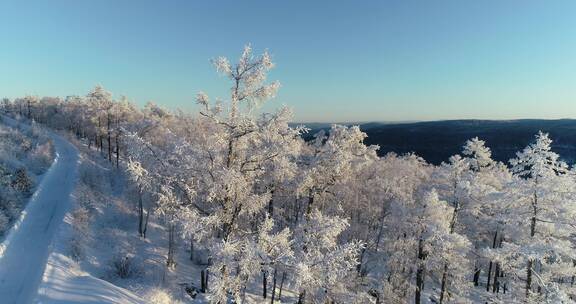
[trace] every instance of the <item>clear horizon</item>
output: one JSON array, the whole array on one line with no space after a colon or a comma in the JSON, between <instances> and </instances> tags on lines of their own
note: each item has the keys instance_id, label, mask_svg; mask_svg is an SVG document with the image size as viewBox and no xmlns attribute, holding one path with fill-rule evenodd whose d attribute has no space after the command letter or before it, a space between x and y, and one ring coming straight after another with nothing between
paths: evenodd
<instances>
[{"instance_id":1,"label":"clear horizon","mask_svg":"<svg viewBox=\"0 0 576 304\"><path fill-rule=\"evenodd\" d=\"M296 122L377 121L417 121L463 119L550 119L575 118L576 76L576 21L571 14L576 8L576 2L506 1L463 2L454 0L430 1L296 1L271 3L267 1L225 2L216 3L179 1L164 3L153 1L86 1L60 0L38 3L33 8L21 1L8 0L0 3L0 36L4 43L0 51L0 96L12 98L29 94L43 96L85 95L95 84L101 84L117 96L124 95L141 105L150 100L171 109L195 110L194 97L198 91L204 91L213 97L226 97L229 85L224 78L216 74L208 60L223 55L235 60L245 43L251 43L257 53L269 49L276 66L269 78L282 83L279 95L262 110L267 111L285 104L294 109Z\"/></svg>"},{"instance_id":2,"label":"clear horizon","mask_svg":"<svg viewBox=\"0 0 576 304\"><path fill-rule=\"evenodd\" d=\"M476 120L483 121L509 121L532 120L552 120L550 121L559 120L576 120L576 118L533 118L527 117L525 118L497 119L490 119L466 118L444 119L420 120L378 120L356 121L292 121L291 124L357 124L381 123L386 124L402 124L431 122L448 121L472 121Z\"/></svg>"}]
</instances>

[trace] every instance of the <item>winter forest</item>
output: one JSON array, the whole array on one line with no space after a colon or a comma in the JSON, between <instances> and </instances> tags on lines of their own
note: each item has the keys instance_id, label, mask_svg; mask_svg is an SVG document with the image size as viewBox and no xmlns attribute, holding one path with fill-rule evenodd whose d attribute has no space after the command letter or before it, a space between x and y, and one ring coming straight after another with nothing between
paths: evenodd
<instances>
[{"instance_id":1,"label":"winter forest","mask_svg":"<svg viewBox=\"0 0 576 304\"><path fill-rule=\"evenodd\" d=\"M436 167L414 154L377 156L378 146L365 146L365 133L357 126L332 125L331 129L310 135L306 126L293 127L291 108L279 106L273 113L262 113L261 106L273 100L281 85L267 77L274 64L267 51L257 52L247 45L236 60L219 57L210 62L230 88L229 92L197 92L197 113L170 110L151 102L140 108L126 97L117 97L99 85L84 96L44 97L29 96L2 101L2 125L18 122L35 129L22 136L0 129L3 146L7 135L18 139L6 149L26 146L24 150L9 153L22 155L19 162L3 162L18 176L1 183L0 234L15 222L23 201L34 186L27 176L41 176L54 156L44 132L55 132L69 139L80 152L80 169L71 208L66 214L61 253L71 265L131 292L148 303L440 303L572 303L576 297L576 221L576 171L551 149L552 138L543 132L506 164L491 159L490 143L474 137L463 144L461 152Z\"/></svg>"}]
</instances>

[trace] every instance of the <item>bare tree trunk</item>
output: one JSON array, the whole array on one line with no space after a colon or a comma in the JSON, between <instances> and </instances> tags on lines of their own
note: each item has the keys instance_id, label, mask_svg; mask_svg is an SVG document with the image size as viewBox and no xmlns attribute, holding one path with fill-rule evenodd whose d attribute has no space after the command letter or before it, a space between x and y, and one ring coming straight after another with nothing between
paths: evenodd
<instances>
[{"instance_id":1,"label":"bare tree trunk","mask_svg":"<svg viewBox=\"0 0 576 304\"><path fill-rule=\"evenodd\" d=\"M146 215L144 223L143 234L143 238L146 238L147 233L147 229L152 206L149 203L148 209L147 207Z\"/></svg>"},{"instance_id":2,"label":"bare tree trunk","mask_svg":"<svg viewBox=\"0 0 576 304\"><path fill-rule=\"evenodd\" d=\"M270 217L272 217L274 214L274 204L273 200L274 194L274 188L271 192L271 197L268 204L268 212Z\"/></svg>"},{"instance_id":3,"label":"bare tree trunk","mask_svg":"<svg viewBox=\"0 0 576 304\"><path fill-rule=\"evenodd\" d=\"M298 302L296 303L301 304L305 304L306 292L307 291L303 291L302 292L301 291L299 295Z\"/></svg>"},{"instance_id":4,"label":"bare tree trunk","mask_svg":"<svg viewBox=\"0 0 576 304\"><path fill-rule=\"evenodd\" d=\"M383 233L384 224L383 224L386 213L385 210L384 205L384 203L381 212L381 214L379 222L379 230L378 232L375 251L378 252L379 248L379 244L380 244Z\"/></svg>"},{"instance_id":5,"label":"bare tree trunk","mask_svg":"<svg viewBox=\"0 0 576 304\"><path fill-rule=\"evenodd\" d=\"M273 275L273 282L271 298L271 304L274 304L275 298L275 294L277 282L277 270L275 267Z\"/></svg>"},{"instance_id":6,"label":"bare tree trunk","mask_svg":"<svg viewBox=\"0 0 576 304\"><path fill-rule=\"evenodd\" d=\"M295 209L294 207L295 215L295 219L294 224L297 224L299 222L300 218L301 209L301 205L296 197L295 196L294 203Z\"/></svg>"},{"instance_id":7,"label":"bare tree trunk","mask_svg":"<svg viewBox=\"0 0 576 304\"><path fill-rule=\"evenodd\" d=\"M312 193L310 193L309 196L307 208L306 213L307 219L310 215L312 210L312 206L314 202L314 194Z\"/></svg>"},{"instance_id":8,"label":"bare tree trunk","mask_svg":"<svg viewBox=\"0 0 576 304\"><path fill-rule=\"evenodd\" d=\"M442 277L441 284L441 291L440 296L439 303L442 304L444 299L447 287L447 279L448 267L447 263L445 263Z\"/></svg>"},{"instance_id":9,"label":"bare tree trunk","mask_svg":"<svg viewBox=\"0 0 576 304\"><path fill-rule=\"evenodd\" d=\"M574 282L576 278L576 276L573 275L571 280L570 281L570 287L574 286ZM572 266L576 267L576 260L572 259Z\"/></svg>"},{"instance_id":10,"label":"bare tree trunk","mask_svg":"<svg viewBox=\"0 0 576 304\"><path fill-rule=\"evenodd\" d=\"M262 276L263 290L263 294L262 294L264 299L268 298L267 297L267 271L262 271Z\"/></svg>"},{"instance_id":11,"label":"bare tree trunk","mask_svg":"<svg viewBox=\"0 0 576 304\"><path fill-rule=\"evenodd\" d=\"M174 224L170 223L169 226L169 237L168 250L168 254L166 263L169 268L174 267L176 263L175 262L174 256L175 238L175 228Z\"/></svg>"},{"instance_id":12,"label":"bare tree trunk","mask_svg":"<svg viewBox=\"0 0 576 304\"><path fill-rule=\"evenodd\" d=\"M538 199L536 191L535 190L533 194L532 209L532 216L531 220L530 235L532 239L535 236L536 228L537 211L537 207ZM528 262L527 268L526 291L526 297L529 297L532 286L532 273L533 261L530 259ZM535 182L537 186L537 179Z\"/></svg>"},{"instance_id":13,"label":"bare tree trunk","mask_svg":"<svg viewBox=\"0 0 576 304\"><path fill-rule=\"evenodd\" d=\"M109 162L112 162L112 152L111 135L109 130L108 133L107 137L108 149L108 158Z\"/></svg>"},{"instance_id":14,"label":"bare tree trunk","mask_svg":"<svg viewBox=\"0 0 576 304\"><path fill-rule=\"evenodd\" d=\"M190 260L193 261L194 261L194 239L195 238L191 237L190 242Z\"/></svg>"},{"instance_id":15,"label":"bare tree trunk","mask_svg":"<svg viewBox=\"0 0 576 304\"><path fill-rule=\"evenodd\" d=\"M454 185L454 203L453 201L454 208L452 216L450 223L450 234L454 233L456 223L457 223L459 208L460 210L460 204L456 196L456 189L457 185L455 180ZM441 283L440 300L439 304L442 304L447 290L447 280L449 267L447 261L444 266Z\"/></svg>"},{"instance_id":16,"label":"bare tree trunk","mask_svg":"<svg viewBox=\"0 0 576 304\"><path fill-rule=\"evenodd\" d=\"M421 295L424 288L425 272L425 267L424 262L426 258L426 254L424 251L424 244L422 239L420 239L418 245L418 263L416 275L416 283L415 300L415 304L421 304Z\"/></svg>"},{"instance_id":17,"label":"bare tree trunk","mask_svg":"<svg viewBox=\"0 0 576 304\"><path fill-rule=\"evenodd\" d=\"M479 280L481 272L481 268L476 265L475 264L475 269L473 279L474 286L478 286L479 284Z\"/></svg>"},{"instance_id":18,"label":"bare tree trunk","mask_svg":"<svg viewBox=\"0 0 576 304\"><path fill-rule=\"evenodd\" d=\"M526 289L526 297L529 297L530 295L532 280L532 269L533 261L531 260L528 261L527 270Z\"/></svg>"},{"instance_id":19,"label":"bare tree trunk","mask_svg":"<svg viewBox=\"0 0 576 304\"><path fill-rule=\"evenodd\" d=\"M201 286L200 290L203 294L204 293L206 292L205 281L204 282L205 278L205 270L201 270L200 277L201 275Z\"/></svg>"},{"instance_id":20,"label":"bare tree trunk","mask_svg":"<svg viewBox=\"0 0 576 304\"><path fill-rule=\"evenodd\" d=\"M210 289L209 288L209 275L210 273L208 269L206 269L205 274L205 280L204 282L206 290Z\"/></svg>"},{"instance_id":21,"label":"bare tree trunk","mask_svg":"<svg viewBox=\"0 0 576 304\"><path fill-rule=\"evenodd\" d=\"M493 284L493 293L499 292L499 283L498 279L500 275L500 264L497 262L496 261L495 270Z\"/></svg>"},{"instance_id":22,"label":"bare tree trunk","mask_svg":"<svg viewBox=\"0 0 576 304\"><path fill-rule=\"evenodd\" d=\"M281 279L279 291L278 295L278 299L281 303L282 299L282 295L283 287L286 276L286 275L285 271L283 271Z\"/></svg>"},{"instance_id":23,"label":"bare tree trunk","mask_svg":"<svg viewBox=\"0 0 576 304\"><path fill-rule=\"evenodd\" d=\"M361 251L360 258L357 267L357 274L360 276L362 276L362 270L363 262L366 250L365 246L364 248L361 249Z\"/></svg>"},{"instance_id":24,"label":"bare tree trunk","mask_svg":"<svg viewBox=\"0 0 576 304\"><path fill-rule=\"evenodd\" d=\"M493 261L490 261L489 263L489 267L487 275L487 278L486 291L490 292L490 287L492 272ZM496 229L493 240L492 248L496 248L497 239L498 233L498 232Z\"/></svg>"},{"instance_id":25,"label":"bare tree trunk","mask_svg":"<svg viewBox=\"0 0 576 304\"><path fill-rule=\"evenodd\" d=\"M116 153L116 168L119 168L119 154L120 150L119 139L119 135L117 135L115 139L116 147L115 151Z\"/></svg>"},{"instance_id":26,"label":"bare tree trunk","mask_svg":"<svg viewBox=\"0 0 576 304\"><path fill-rule=\"evenodd\" d=\"M144 214L143 201L142 194L142 190L140 189L138 190L139 202L138 208L139 220L139 225L138 230L140 238L141 237L143 237L143 228Z\"/></svg>"}]
</instances>

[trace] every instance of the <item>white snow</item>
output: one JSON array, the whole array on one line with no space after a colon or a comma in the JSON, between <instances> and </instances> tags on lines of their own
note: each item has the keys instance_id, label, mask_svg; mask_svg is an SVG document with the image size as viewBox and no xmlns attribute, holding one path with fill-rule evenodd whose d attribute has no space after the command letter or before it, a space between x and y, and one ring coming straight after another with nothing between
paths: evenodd
<instances>
[{"instance_id":1,"label":"white snow","mask_svg":"<svg viewBox=\"0 0 576 304\"><path fill-rule=\"evenodd\" d=\"M62 254L54 252L50 256L44 275L44 279L38 292L38 296L34 302L44 304L55 303L111 303L134 304L140 304L147 303L130 292L105 281L89 275L77 269L74 262Z\"/></svg>"},{"instance_id":2,"label":"white snow","mask_svg":"<svg viewBox=\"0 0 576 304\"><path fill-rule=\"evenodd\" d=\"M108 168L100 167L88 157L81 146L79 154L78 181L72 193L73 205L66 214L51 245L52 249L47 262L43 277L38 289L38 295L33 302L42 304L61 303L107 303L130 304L143 304L148 302L143 300L130 291L99 278L104 277L102 272L92 271L90 266L70 258L70 241L74 231L72 211L83 203L82 197L83 173L82 168L96 166L97 170L108 173ZM99 254L108 254L116 246L109 242L102 246L95 246L104 251ZM98 271L106 268L104 262L98 266ZM106 176L97 176L104 181ZM86 234L85 238L92 238ZM105 193L111 191L106 189ZM76 147L80 143L75 143Z\"/></svg>"},{"instance_id":3,"label":"white snow","mask_svg":"<svg viewBox=\"0 0 576 304\"><path fill-rule=\"evenodd\" d=\"M0 298L3 303L29 303L35 295L42 276L50 249L49 246L56 231L70 205L70 194L75 184L78 154L75 148L60 136L50 133L56 150L56 159L42 180L33 196L28 203L17 224L11 229L2 245L3 249L0 261Z\"/></svg>"},{"instance_id":4,"label":"white snow","mask_svg":"<svg viewBox=\"0 0 576 304\"><path fill-rule=\"evenodd\" d=\"M56 157L52 165L43 178L37 189L19 218L0 245L0 304L44 303L115 303L136 304L145 302L128 291L91 276L75 268L74 263L67 257L57 252L52 252L53 242L66 213L71 207L71 196L76 183L79 157L77 149L69 142L51 131L49 135L53 141L56 152ZM3 116L3 122L8 125L16 126L19 122Z\"/></svg>"}]
</instances>

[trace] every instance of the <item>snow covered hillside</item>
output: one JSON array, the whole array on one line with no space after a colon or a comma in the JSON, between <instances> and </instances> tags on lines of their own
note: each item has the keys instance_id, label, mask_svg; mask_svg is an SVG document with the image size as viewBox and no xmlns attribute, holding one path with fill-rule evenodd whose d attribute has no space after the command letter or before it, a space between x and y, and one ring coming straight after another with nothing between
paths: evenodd
<instances>
[{"instance_id":1,"label":"snow covered hillside","mask_svg":"<svg viewBox=\"0 0 576 304\"><path fill-rule=\"evenodd\" d=\"M69 205L70 194L75 182L75 172L77 153L74 147L57 135L49 134L54 145L56 157L50 169L46 172L33 195L15 226L9 231L1 245L0 256L0 297L3 303L29 303L35 295L42 276L48 254L51 241Z\"/></svg>"},{"instance_id":2,"label":"snow covered hillside","mask_svg":"<svg viewBox=\"0 0 576 304\"><path fill-rule=\"evenodd\" d=\"M377 155L378 146L364 144L367 136L359 127L334 125L304 141L305 127L291 127L292 111L284 106L272 113L259 113L256 108L275 96L280 83L267 81L267 74L274 66L267 51L257 56L248 45L234 64L222 56L212 61L217 71L231 82L230 94L223 102L199 91L197 114L170 111L152 103L140 108L124 98L114 99L112 94L98 85L85 96L39 98L30 96L3 103L2 111L13 117L21 116L70 137L68 141L49 131L58 156L27 207L23 223L10 233L4 257L0 259L0 298L19 303L30 301L39 285L36 302L49 303L399 303L573 303L576 298L576 167L565 163L552 148L552 140L547 133L537 132L531 142L506 164L493 159L488 143L478 137L466 140L461 151L437 166L412 153Z\"/></svg>"},{"instance_id":3,"label":"snow covered hillside","mask_svg":"<svg viewBox=\"0 0 576 304\"><path fill-rule=\"evenodd\" d=\"M21 125L5 117L0 117L0 241L3 239L6 232L17 220L28 199L29 199L42 175L49 167L53 159L53 149L48 137L38 126L30 127L26 125Z\"/></svg>"}]
</instances>

